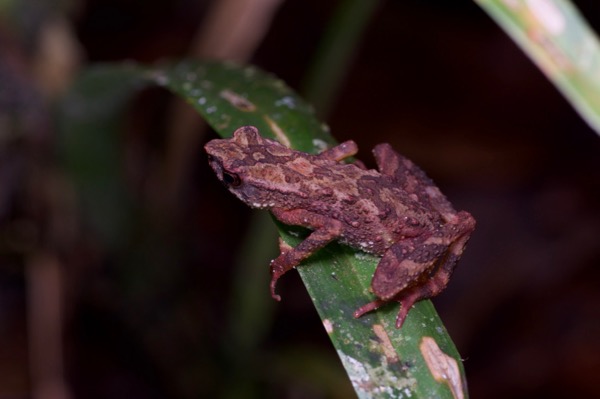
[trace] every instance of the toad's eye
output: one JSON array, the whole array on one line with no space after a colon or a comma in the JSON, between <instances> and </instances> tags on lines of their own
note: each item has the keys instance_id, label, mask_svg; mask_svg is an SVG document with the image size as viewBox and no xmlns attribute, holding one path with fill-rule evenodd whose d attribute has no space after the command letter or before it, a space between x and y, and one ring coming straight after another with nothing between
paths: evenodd
<instances>
[{"instance_id":1,"label":"toad's eye","mask_svg":"<svg viewBox=\"0 0 600 399\"><path fill-rule=\"evenodd\" d=\"M227 186L236 187L240 185L241 181L240 177L236 174L231 173L223 171L223 181Z\"/></svg>"}]
</instances>

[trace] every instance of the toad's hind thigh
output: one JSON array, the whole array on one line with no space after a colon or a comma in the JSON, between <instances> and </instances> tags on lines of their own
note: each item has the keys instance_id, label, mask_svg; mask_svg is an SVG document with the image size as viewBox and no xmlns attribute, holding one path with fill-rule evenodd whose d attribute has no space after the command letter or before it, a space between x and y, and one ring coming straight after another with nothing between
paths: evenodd
<instances>
[{"instance_id":1,"label":"toad's hind thigh","mask_svg":"<svg viewBox=\"0 0 600 399\"><path fill-rule=\"evenodd\" d=\"M389 301L397 301L401 305L396 321L396 327L400 328L412 306L418 301L436 296L445 289L474 227L474 219L462 211L458 216L459 222L455 224L448 224L437 234L424 239L418 237L400 242L391 247L384 255L375 272L372 283L373 291L380 299L363 306L355 312L355 317L359 317L363 314L376 308Z\"/></svg>"},{"instance_id":2,"label":"toad's hind thigh","mask_svg":"<svg viewBox=\"0 0 600 399\"><path fill-rule=\"evenodd\" d=\"M435 296L445 289L457 259L456 255L446 246L421 243L422 244L411 251L406 249L406 245L397 245L388 250L378 265L372 281L372 290L380 299L374 301L364 305L355 311L354 316L358 317L379 307L388 302L394 301L400 303L400 308L396 318L396 327L400 328L404 322L411 308L417 301Z\"/></svg>"},{"instance_id":3,"label":"toad's hind thigh","mask_svg":"<svg viewBox=\"0 0 600 399\"><path fill-rule=\"evenodd\" d=\"M400 292L408 287L416 285L422 280L427 277L429 273L434 267L436 260L442 256L447 249L446 245L429 242L431 238L414 237L415 238L404 240L395 244L386 251L376 268L372 281L372 288L374 293L380 298L384 300L391 300Z\"/></svg>"}]
</instances>

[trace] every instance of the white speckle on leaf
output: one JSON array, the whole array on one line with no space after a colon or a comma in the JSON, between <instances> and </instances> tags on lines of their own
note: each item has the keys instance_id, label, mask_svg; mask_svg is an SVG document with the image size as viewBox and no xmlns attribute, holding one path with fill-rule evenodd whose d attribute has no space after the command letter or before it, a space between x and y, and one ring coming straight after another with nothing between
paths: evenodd
<instances>
[{"instance_id":1,"label":"white speckle on leaf","mask_svg":"<svg viewBox=\"0 0 600 399\"><path fill-rule=\"evenodd\" d=\"M217 107L215 106L211 106L207 108L206 111L207 114L211 114L217 111Z\"/></svg>"},{"instance_id":2,"label":"white speckle on leaf","mask_svg":"<svg viewBox=\"0 0 600 399\"><path fill-rule=\"evenodd\" d=\"M198 100L198 104L203 105L205 104L207 100L206 99L205 97L200 97Z\"/></svg>"},{"instance_id":3,"label":"white speckle on leaf","mask_svg":"<svg viewBox=\"0 0 600 399\"><path fill-rule=\"evenodd\" d=\"M327 149L328 147L327 143L324 140L316 138L312 140L312 142L313 146L320 152L321 152Z\"/></svg>"},{"instance_id":4,"label":"white speckle on leaf","mask_svg":"<svg viewBox=\"0 0 600 399\"><path fill-rule=\"evenodd\" d=\"M296 103L294 98L290 96L286 96L274 102L276 107L285 106L290 109L294 109L296 107Z\"/></svg>"},{"instance_id":5,"label":"white speckle on leaf","mask_svg":"<svg viewBox=\"0 0 600 399\"><path fill-rule=\"evenodd\" d=\"M362 252L356 252L354 255L355 258L359 260L366 261L364 260L369 260L369 256L366 253Z\"/></svg>"},{"instance_id":6,"label":"white speckle on leaf","mask_svg":"<svg viewBox=\"0 0 600 399\"><path fill-rule=\"evenodd\" d=\"M327 333L329 334L333 333L334 330L332 322L328 319L324 319L323 322L323 324Z\"/></svg>"}]
</instances>

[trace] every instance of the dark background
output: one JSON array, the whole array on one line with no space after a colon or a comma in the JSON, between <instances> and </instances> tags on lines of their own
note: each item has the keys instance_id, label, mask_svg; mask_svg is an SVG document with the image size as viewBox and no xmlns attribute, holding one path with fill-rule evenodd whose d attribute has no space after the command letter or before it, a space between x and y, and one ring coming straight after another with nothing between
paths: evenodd
<instances>
[{"instance_id":1,"label":"dark background","mask_svg":"<svg viewBox=\"0 0 600 399\"><path fill-rule=\"evenodd\" d=\"M594 397L600 365L600 323L598 277L600 222L600 140L534 65L479 7L471 1L451 2L440 1L384 1L363 36L328 121L336 140L355 139L361 150L359 156L372 166L369 150L378 143L387 141L426 170L458 209L469 210L477 220L477 229L448 289L433 301L463 357L472 398L535 398ZM130 241L133 265L158 257L169 267L150 270L134 265L124 273L120 263L89 230L62 257L67 276L64 319L66 382L74 398L164 397L182 398L226 396L229 386L239 384L231 370L244 363L251 381L246 396L299 398L342 397L351 392L321 324L297 275L291 274L281 281L285 300L273 307L274 315L252 361L233 365L226 352L233 263L249 219L249 210L225 191L209 172L200 142L172 217L175 226L150 237L138 231ZM206 1L91 0L78 2L69 15L87 63L130 60L146 62L183 57L209 6ZM279 76L298 90L337 3L312 0L285 0L251 62ZM26 255L3 250L0 245L0 398L29 397L31 388L27 334ZM133 197L143 202L148 195L143 180L165 141L170 95L156 90L143 93L129 108L125 144ZM30 191L19 183L36 157L52 160L54 135L51 122L34 139L6 141L0 155L4 202L0 202L2 242L17 224L32 217L25 205ZM14 38L6 26L2 33L5 57L26 59L28 40ZM320 364L335 369L328 383L303 370L302 350L317 357L304 368ZM600 6L595 1L577 1L577 5L593 27L600 29ZM160 210L147 225L161 224ZM255 295L268 295L268 286Z\"/></svg>"}]
</instances>

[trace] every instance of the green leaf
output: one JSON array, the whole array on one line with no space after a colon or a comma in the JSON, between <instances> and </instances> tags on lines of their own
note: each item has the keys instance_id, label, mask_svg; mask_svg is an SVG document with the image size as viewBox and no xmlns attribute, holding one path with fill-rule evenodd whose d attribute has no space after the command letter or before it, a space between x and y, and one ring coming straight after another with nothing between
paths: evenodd
<instances>
[{"instance_id":1,"label":"green leaf","mask_svg":"<svg viewBox=\"0 0 600 399\"><path fill-rule=\"evenodd\" d=\"M307 288L358 396L362 398L394 398L401 397L424 398L463 398L467 396L464 374L459 355L430 301L421 301L411 310L402 329L398 330L394 326L398 305L386 306L357 320L351 315L356 308L375 299L369 290L370 280L378 259L345 246L332 244L317 253L297 268ZM221 136L228 137L238 127L244 125L256 125L263 135L277 139L293 148L309 152L318 152L335 143L324 125L315 118L313 109L280 80L253 67L239 67L233 64L213 62L183 62L178 64L151 68L132 65L99 67L83 75L67 103L77 111L71 117L85 107L105 105L111 96L117 98L109 112L115 112L133 91L149 83L154 83L162 86L183 98L196 109ZM278 224L280 233L285 241L295 246L304 230ZM93 87L98 88L97 98L90 105L81 93ZM73 163L83 165L93 173L95 166L86 159L70 159ZM81 145L87 139L71 137L71 141ZM266 284L263 291L254 295L269 295L269 288ZM113 134L93 129L94 134ZM98 159L105 167L108 159ZM113 138L110 145L116 145Z\"/></svg>"},{"instance_id":2,"label":"green leaf","mask_svg":"<svg viewBox=\"0 0 600 399\"><path fill-rule=\"evenodd\" d=\"M246 124L256 126L262 134L279 140L296 149L308 152L315 152L334 143L326 125L319 122L314 116L313 108L300 99L284 82L271 75L265 73L252 66L240 67L230 63L206 62L199 63L183 62L171 68L156 69L150 75L157 82L180 96L196 109L217 132L224 137L230 136L236 128Z\"/></svg>"},{"instance_id":3,"label":"green leaf","mask_svg":"<svg viewBox=\"0 0 600 399\"><path fill-rule=\"evenodd\" d=\"M600 45L596 35L569 0L478 0L479 5L491 16L537 65L594 130L600 135Z\"/></svg>"}]
</instances>

